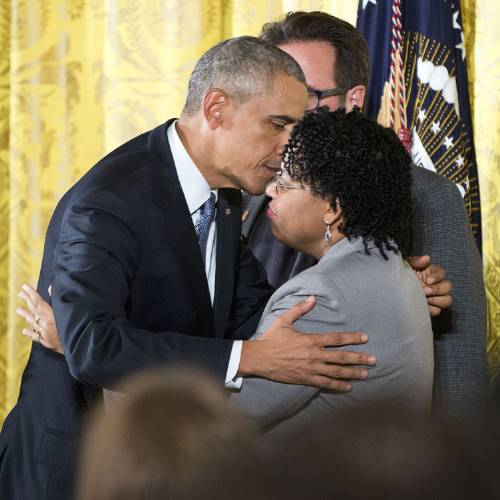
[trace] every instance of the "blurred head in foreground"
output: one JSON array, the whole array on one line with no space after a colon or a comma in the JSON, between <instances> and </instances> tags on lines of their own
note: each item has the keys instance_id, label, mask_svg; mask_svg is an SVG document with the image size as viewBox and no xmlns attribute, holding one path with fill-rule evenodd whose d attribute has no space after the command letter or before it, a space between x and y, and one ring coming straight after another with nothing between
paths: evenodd
<instances>
[{"instance_id":1,"label":"blurred head in foreground","mask_svg":"<svg viewBox=\"0 0 500 500\"><path fill-rule=\"evenodd\" d=\"M95 413L88 429L80 468L78 500L251 500L297 500L307 498L350 499L383 498L387 500L434 498L459 500L473 498L494 498L499 456L497 444L500 435L497 414L467 425L451 420L431 420L427 416L402 412L393 406L385 405L375 408L357 409L340 420L322 419L290 434L287 446L274 450L259 448L258 437L244 418L229 406L221 388L203 372L162 370L147 373L129 381L121 388L127 395L115 400L107 412L102 409Z\"/></svg>"},{"instance_id":2,"label":"blurred head in foreground","mask_svg":"<svg viewBox=\"0 0 500 500\"><path fill-rule=\"evenodd\" d=\"M472 422L449 418L431 418L427 415L405 412L392 405L382 405L376 408L355 409L333 425L331 419L323 419L296 431L286 450L274 457L273 462L280 464L280 473L288 478L286 485L277 485L275 498L299 499L310 498L353 500L377 499L392 500L419 500L423 499L460 500L498 497L497 473L500 463L498 414L486 415Z\"/></svg>"},{"instance_id":3,"label":"blurred head in foreground","mask_svg":"<svg viewBox=\"0 0 500 500\"><path fill-rule=\"evenodd\" d=\"M78 500L139 500L204 498L203 490L216 491L217 481L225 474L238 476L239 469L253 462L256 455L254 433L242 416L228 406L222 389L205 373L194 371L160 370L146 373L131 379L119 389L127 395L115 399L108 409L100 408L91 420L83 449L79 480Z\"/></svg>"}]
</instances>

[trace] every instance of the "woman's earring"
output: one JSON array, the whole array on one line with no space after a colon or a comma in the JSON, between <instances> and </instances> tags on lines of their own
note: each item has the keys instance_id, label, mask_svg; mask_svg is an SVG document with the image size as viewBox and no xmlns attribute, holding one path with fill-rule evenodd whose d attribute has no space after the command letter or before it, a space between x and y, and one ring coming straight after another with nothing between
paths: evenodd
<instances>
[{"instance_id":1,"label":"woman's earring","mask_svg":"<svg viewBox=\"0 0 500 500\"><path fill-rule=\"evenodd\" d=\"M326 232L325 230L324 240L328 242L330 242L332 238L331 232L330 229L331 224L326 222L325 221L326 227Z\"/></svg>"}]
</instances>

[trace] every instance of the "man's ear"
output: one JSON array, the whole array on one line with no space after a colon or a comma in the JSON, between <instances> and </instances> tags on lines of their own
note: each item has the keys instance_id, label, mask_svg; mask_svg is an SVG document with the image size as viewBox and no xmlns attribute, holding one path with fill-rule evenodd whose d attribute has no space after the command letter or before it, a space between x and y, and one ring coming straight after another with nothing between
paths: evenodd
<instances>
[{"instance_id":1,"label":"man's ear","mask_svg":"<svg viewBox=\"0 0 500 500\"><path fill-rule=\"evenodd\" d=\"M353 110L354 106L356 106L363 110L363 108L366 95L366 87L363 85L357 85L348 90L346 97L345 106L347 113Z\"/></svg>"},{"instance_id":2,"label":"man's ear","mask_svg":"<svg viewBox=\"0 0 500 500\"><path fill-rule=\"evenodd\" d=\"M224 108L227 106L229 98L225 92L219 89L214 88L209 90L203 97L202 106L203 115L207 124L210 129L215 129L219 127L223 118Z\"/></svg>"}]
</instances>

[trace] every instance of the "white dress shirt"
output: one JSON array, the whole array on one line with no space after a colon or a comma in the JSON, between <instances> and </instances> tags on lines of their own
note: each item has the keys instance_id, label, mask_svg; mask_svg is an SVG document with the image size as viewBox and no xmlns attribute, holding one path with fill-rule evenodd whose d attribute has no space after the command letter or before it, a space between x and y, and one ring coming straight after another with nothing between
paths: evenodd
<instances>
[{"instance_id":1,"label":"white dress shirt","mask_svg":"<svg viewBox=\"0 0 500 500\"><path fill-rule=\"evenodd\" d=\"M176 129L174 121L167 130L167 136L180 184L195 228L199 220L201 207L209 198L212 192L216 195L216 202L218 198L217 188L212 190L207 182L192 160L181 141ZM216 265L216 215L210 226L206 249L205 269L211 301L213 306L215 289ZM229 361L225 382L227 387L240 388L242 381L241 377L235 378L240 364L242 341L234 341Z\"/></svg>"}]
</instances>

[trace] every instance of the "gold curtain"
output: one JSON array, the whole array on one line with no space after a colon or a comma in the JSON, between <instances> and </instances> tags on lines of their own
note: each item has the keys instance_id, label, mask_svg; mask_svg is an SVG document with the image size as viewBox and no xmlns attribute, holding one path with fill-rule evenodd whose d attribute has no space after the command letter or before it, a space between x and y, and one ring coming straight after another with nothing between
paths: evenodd
<instances>
[{"instance_id":1,"label":"gold curtain","mask_svg":"<svg viewBox=\"0 0 500 500\"><path fill-rule=\"evenodd\" d=\"M290 10L323 10L355 23L357 1L353 0L247 0L0 0L0 106L0 424L17 399L21 376L31 343L19 334L23 325L14 312L19 303L16 294L23 282L36 283L42 254L44 235L52 211L62 194L101 156L129 138L179 114L185 96L187 79L197 59L203 51L221 39L242 34L258 34L262 24ZM491 360L500 366L500 347L496 350L496 338L500 336L499 313L500 264L493 250L500 250L496 192L500 187L498 160L500 110L498 105L500 64L495 58L495 47L491 42L499 31L500 6L487 0L467 0L465 15L469 53L469 70L475 102L474 115L483 204L483 233L485 237L485 266L490 303Z\"/></svg>"},{"instance_id":2,"label":"gold curtain","mask_svg":"<svg viewBox=\"0 0 500 500\"><path fill-rule=\"evenodd\" d=\"M462 6L469 77L469 90L471 98L473 126L480 187L483 243L483 269L488 305L488 349L491 371L494 378L500 375L500 60L498 56L500 48L500 4L486 0L462 0Z\"/></svg>"}]
</instances>

